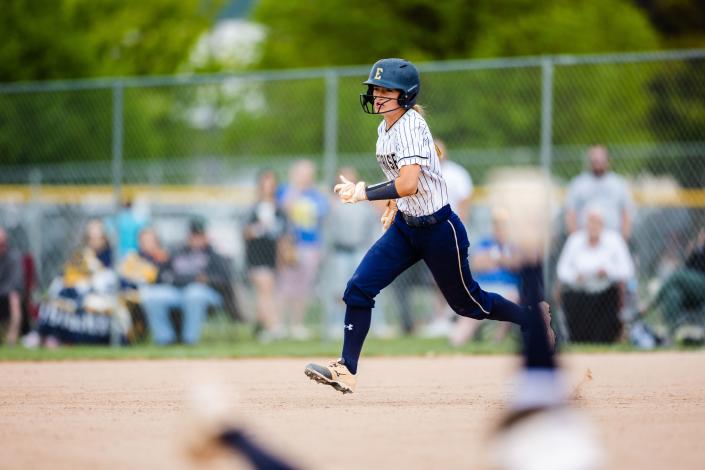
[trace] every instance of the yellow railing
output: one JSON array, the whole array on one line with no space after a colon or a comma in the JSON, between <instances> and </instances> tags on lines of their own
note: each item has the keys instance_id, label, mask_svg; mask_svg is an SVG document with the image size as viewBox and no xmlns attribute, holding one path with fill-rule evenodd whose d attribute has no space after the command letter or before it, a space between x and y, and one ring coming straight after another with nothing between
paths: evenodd
<instances>
[{"instance_id":1,"label":"yellow railing","mask_svg":"<svg viewBox=\"0 0 705 470\"><path fill-rule=\"evenodd\" d=\"M145 199L155 204L174 205L203 204L227 204L240 205L252 203L256 194L253 186L193 185L162 185L158 186L142 185L123 185L122 194L125 199ZM25 203L36 202L58 204L110 204L113 200L113 187L109 185L43 185L36 187L28 185L0 185L0 203ZM705 207L705 189L673 189L666 191L651 191L647 189L633 189L632 194L637 205L652 207ZM482 203L486 198L486 187L475 187L473 202Z\"/></svg>"}]
</instances>

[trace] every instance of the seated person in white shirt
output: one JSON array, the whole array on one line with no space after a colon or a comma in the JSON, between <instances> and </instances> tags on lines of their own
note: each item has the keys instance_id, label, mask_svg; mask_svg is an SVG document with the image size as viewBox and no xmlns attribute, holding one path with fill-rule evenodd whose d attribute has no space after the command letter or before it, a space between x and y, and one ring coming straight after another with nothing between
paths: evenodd
<instances>
[{"instance_id":1,"label":"seated person in white shirt","mask_svg":"<svg viewBox=\"0 0 705 470\"><path fill-rule=\"evenodd\" d=\"M604 228L603 215L598 207L588 208L586 227L571 234L565 244L558 262L557 271L560 288L560 298L566 317L570 340L576 342L614 342L620 338L622 326L619 316L624 283L634 275L634 265L626 243L618 232Z\"/></svg>"}]
</instances>

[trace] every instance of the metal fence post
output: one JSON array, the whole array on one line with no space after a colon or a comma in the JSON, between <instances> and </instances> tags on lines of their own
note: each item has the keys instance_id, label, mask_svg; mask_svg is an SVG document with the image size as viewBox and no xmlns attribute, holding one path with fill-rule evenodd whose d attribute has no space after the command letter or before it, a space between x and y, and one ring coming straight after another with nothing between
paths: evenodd
<instances>
[{"instance_id":1,"label":"metal fence post","mask_svg":"<svg viewBox=\"0 0 705 470\"><path fill-rule=\"evenodd\" d=\"M552 136L553 114L553 79L554 63L552 58L547 56L542 59L542 79L541 102L541 124L540 147L540 158L541 168L547 177L551 177L552 153Z\"/></svg>"},{"instance_id":2,"label":"metal fence post","mask_svg":"<svg viewBox=\"0 0 705 470\"><path fill-rule=\"evenodd\" d=\"M112 109L112 169L114 208L117 212L121 204L121 192L123 165L123 87L121 81L116 81L113 87L112 100L113 104Z\"/></svg>"},{"instance_id":3,"label":"metal fence post","mask_svg":"<svg viewBox=\"0 0 705 470\"><path fill-rule=\"evenodd\" d=\"M112 109L112 168L113 190L113 217L116 221L122 202L123 151L123 128L124 122L123 103L124 99L123 92L123 85L120 81L116 81L113 86L112 100L113 104ZM112 346L120 346L120 336L118 314L118 302L116 297L116 302L113 309L113 314L111 317L110 342ZM115 263L119 262L117 257L119 244L119 230L115 230L115 245L113 248L113 258Z\"/></svg>"},{"instance_id":4,"label":"metal fence post","mask_svg":"<svg viewBox=\"0 0 705 470\"><path fill-rule=\"evenodd\" d=\"M324 131L324 149L323 178L324 184L328 186L332 184L335 174L337 163L338 120L338 76L334 70L328 70L325 75L326 95L325 94Z\"/></svg>"},{"instance_id":5,"label":"metal fence post","mask_svg":"<svg viewBox=\"0 0 705 470\"><path fill-rule=\"evenodd\" d=\"M552 173L552 146L553 106L553 86L554 60L549 56L543 56L541 63L542 78L541 83L542 87L541 92L540 162L541 168L546 181L550 182ZM545 289L549 289L550 246L553 230L552 217L549 217L549 234L546 238L544 245L543 264L543 279ZM554 202L551 197L551 191L546 202L546 208L550 214L554 214Z\"/></svg>"},{"instance_id":6,"label":"metal fence post","mask_svg":"<svg viewBox=\"0 0 705 470\"><path fill-rule=\"evenodd\" d=\"M38 168L32 168L29 173L30 194L28 203L27 218L29 248L35 262L35 267L37 279L41 280L44 273L42 258L43 231L42 228L42 213L43 207L40 199L40 195L42 180L42 171Z\"/></svg>"}]
</instances>

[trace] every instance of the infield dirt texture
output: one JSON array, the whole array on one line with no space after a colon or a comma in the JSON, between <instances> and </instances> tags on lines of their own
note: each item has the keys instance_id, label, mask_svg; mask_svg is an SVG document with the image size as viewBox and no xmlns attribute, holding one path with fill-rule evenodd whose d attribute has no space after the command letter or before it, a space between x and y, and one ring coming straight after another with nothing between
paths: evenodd
<instances>
[{"instance_id":1,"label":"infield dirt texture","mask_svg":"<svg viewBox=\"0 0 705 470\"><path fill-rule=\"evenodd\" d=\"M238 405L240 421L247 423L254 436L307 469L431 469L485 468L488 432L502 412L516 358L509 356L454 356L426 358L362 358L357 393L345 396L307 379L303 373L306 359L33 362L0 363L0 466L4 469L171 469L194 468L183 456L179 434L190 425L183 415L188 392L195 378L210 374L222 378L226 394ZM609 469L705 469L705 352L665 352L661 353L573 354L563 357L572 387L582 382L575 403L595 420L608 453ZM589 368L593 380L583 381Z\"/></svg>"}]
</instances>

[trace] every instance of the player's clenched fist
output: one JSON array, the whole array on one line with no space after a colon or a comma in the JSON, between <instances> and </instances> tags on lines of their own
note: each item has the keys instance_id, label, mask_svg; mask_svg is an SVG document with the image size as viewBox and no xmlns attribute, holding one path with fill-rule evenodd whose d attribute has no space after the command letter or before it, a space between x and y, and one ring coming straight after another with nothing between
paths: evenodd
<instances>
[{"instance_id":1,"label":"player's clenched fist","mask_svg":"<svg viewBox=\"0 0 705 470\"><path fill-rule=\"evenodd\" d=\"M354 183L350 181L341 174L339 179L343 182L334 186L334 191L343 203L355 203L367 199L366 192L366 186L364 181Z\"/></svg>"},{"instance_id":2,"label":"player's clenched fist","mask_svg":"<svg viewBox=\"0 0 705 470\"><path fill-rule=\"evenodd\" d=\"M394 219L397 212L397 204L395 200L389 200L386 208L381 218L381 222L384 230L386 231L391 225Z\"/></svg>"}]
</instances>

